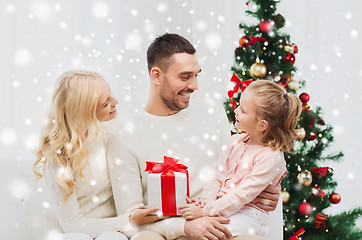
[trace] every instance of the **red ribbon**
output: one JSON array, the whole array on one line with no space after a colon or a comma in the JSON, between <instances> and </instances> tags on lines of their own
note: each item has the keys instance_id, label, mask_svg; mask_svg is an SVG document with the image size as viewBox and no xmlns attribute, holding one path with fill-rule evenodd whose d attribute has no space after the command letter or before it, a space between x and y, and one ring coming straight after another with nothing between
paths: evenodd
<instances>
[{"instance_id":1,"label":"red ribbon","mask_svg":"<svg viewBox=\"0 0 362 240\"><path fill-rule=\"evenodd\" d=\"M329 167L323 167L317 168L319 167L313 167L311 170L313 175L317 176L315 175L319 174L325 177L328 172L328 171L330 168L333 172L333 169Z\"/></svg>"},{"instance_id":2,"label":"red ribbon","mask_svg":"<svg viewBox=\"0 0 362 240\"><path fill-rule=\"evenodd\" d=\"M298 236L302 235L305 231L302 227L301 229L300 229L290 238L287 240L298 240Z\"/></svg>"},{"instance_id":3,"label":"red ribbon","mask_svg":"<svg viewBox=\"0 0 362 240\"><path fill-rule=\"evenodd\" d=\"M241 88L241 92L243 92L246 88L246 87L250 85L253 81L252 79L244 81L241 81L239 77L234 73L230 81L235 83L236 84L233 89L233 90L228 91L228 95L230 99L231 98L239 91L239 87Z\"/></svg>"},{"instance_id":4,"label":"red ribbon","mask_svg":"<svg viewBox=\"0 0 362 240\"><path fill-rule=\"evenodd\" d=\"M251 41L250 39L246 44L246 47L248 47L248 46L256 44L258 42L262 42L260 41L266 42L270 42L265 39L266 38L260 37L256 37L250 36Z\"/></svg>"},{"instance_id":5,"label":"red ribbon","mask_svg":"<svg viewBox=\"0 0 362 240\"><path fill-rule=\"evenodd\" d=\"M162 211L164 215L177 215L177 211L175 181L175 177L174 172L178 172L185 173L187 180L187 197L190 197L189 190L189 175L187 169L188 167L182 164L176 163L180 160L170 157L164 156L164 163L152 162L146 162L146 167L145 171L149 171L149 173L161 173L161 189L162 207Z\"/></svg>"}]
</instances>

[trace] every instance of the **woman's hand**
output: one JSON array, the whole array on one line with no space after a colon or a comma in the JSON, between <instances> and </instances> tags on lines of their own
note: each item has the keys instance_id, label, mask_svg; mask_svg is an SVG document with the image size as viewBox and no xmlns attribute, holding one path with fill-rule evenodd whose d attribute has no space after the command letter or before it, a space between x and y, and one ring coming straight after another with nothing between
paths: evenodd
<instances>
[{"instance_id":1,"label":"woman's hand","mask_svg":"<svg viewBox=\"0 0 362 240\"><path fill-rule=\"evenodd\" d=\"M129 216L129 221L131 225L136 226L148 223L156 222L157 221L165 218L166 217L162 215L160 216L156 214L151 214L159 210L159 208L157 207L152 207L154 208L142 209L136 210L134 213Z\"/></svg>"}]
</instances>

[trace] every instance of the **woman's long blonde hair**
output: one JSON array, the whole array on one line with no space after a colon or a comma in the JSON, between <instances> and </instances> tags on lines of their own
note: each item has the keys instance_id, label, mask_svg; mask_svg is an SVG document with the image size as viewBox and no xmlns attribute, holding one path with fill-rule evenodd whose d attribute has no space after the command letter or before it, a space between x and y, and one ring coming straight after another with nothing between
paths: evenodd
<instances>
[{"instance_id":1,"label":"woman's long blonde hair","mask_svg":"<svg viewBox=\"0 0 362 240\"><path fill-rule=\"evenodd\" d=\"M295 95L288 93L278 85L276 83L266 80L258 80L248 86L248 90L253 91L257 107L257 114L259 118L268 121L268 128L263 132L261 142L273 149L279 149L285 152L290 152L293 147L295 136L296 127L302 110L302 106L300 101Z\"/></svg>"},{"instance_id":2,"label":"woman's long blonde hair","mask_svg":"<svg viewBox=\"0 0 362 240\"><path fill-rule=\"evenodd\" d=\"M90 146L98 139L102 130L101 122L96 119L96 109L100 93L100 84L103 78L99 73L84 71L68 71L61 75L58 79L46 125L42 128L42 134L39 147L35 154L37 159L33 166L33 170L38 180L43 176L39 170L49 161L57 161L61 172L58 176L58 182L64 189L64 202L74 192L75 182L75 177L80 177L87 184L82 171L88 160Z\"/></svg>"}]
</instances>

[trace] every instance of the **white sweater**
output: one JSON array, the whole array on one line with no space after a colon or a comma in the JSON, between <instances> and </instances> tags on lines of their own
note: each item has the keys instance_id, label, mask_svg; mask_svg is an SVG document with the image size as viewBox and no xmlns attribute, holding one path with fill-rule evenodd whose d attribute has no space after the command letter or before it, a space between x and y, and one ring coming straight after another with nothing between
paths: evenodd
<instances>
[{"instance_id":1,"label":"white sweater","mask_svg":"<svg viewBox=\"0 0 362 240\"><path fill-rule=\"evenodd\" d=\"M45 231L45 235L55 228L60 225L60 232L81 232L89 235L92 237L96 237L103 232L108 231L123 231L129 228L128 219L128 215L120 215L116 217L114 202L112 194L112 189L109 177L107 160L106 158L107 140L103 138L96 143L91 147L89 159L83 170L84 176L89 185L85 185L83 180L78 177L75 184L75 191L67 200L65 205L63 202L63 194L61 186L57 183L57 178L61 170L56 160L48 160L44 168L44 175L49 192L50 202L51 208L59 224L49 226Z\"/></svg>"},{"instance_id":2,"label":"white sweater","mask_svg":"<svg viewBox=\"0 0 362 240\"><path fill-rule=\"evenodd\" d=\"M152 115L142 111L132 116L121 116L115 121L117 125L109 142L109 161L110 173L114 194L117 213L121 215L132 213L135 209L147 206L147 172L145 172L146 161L157 162L163 162L164 155L180 159L179 163L189 166L190 190L191 197L197 197L201 192L211 170L220 155L222 147L224 150L230 137L230 128L224 110L213 108L204 103L193 101L189 107L173 115L164 117ZM142 228L157 232L170 239L184 235L184 219L180 217L175 217L147 225Z\"/></svg>"}]
</instances>

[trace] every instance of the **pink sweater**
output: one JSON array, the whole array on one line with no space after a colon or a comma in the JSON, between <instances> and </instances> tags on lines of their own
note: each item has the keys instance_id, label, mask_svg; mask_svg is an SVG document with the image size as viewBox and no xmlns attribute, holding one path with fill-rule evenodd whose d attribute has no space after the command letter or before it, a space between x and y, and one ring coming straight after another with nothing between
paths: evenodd
<instances>
[{"instance_id":1,"label":"pink sweater","mask_svg":"<svg viewBox=\"0 0 362 240\"><path fill-rule=\"evenodd\" d=\"M245 205L264 211L251 202L256 197L270 184L274 186L281 183L278 182L287 174L283 152L260 145L249 145L246 143L249 138L248 134L237 134L231 137L231 143L225 155L220 157L215 176L209 184L205 186L201 197L208 200L203 209L203 216L220 216L229 217L241 209Z\"/></svg>"}]
</instances>

